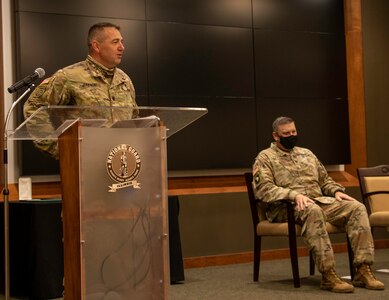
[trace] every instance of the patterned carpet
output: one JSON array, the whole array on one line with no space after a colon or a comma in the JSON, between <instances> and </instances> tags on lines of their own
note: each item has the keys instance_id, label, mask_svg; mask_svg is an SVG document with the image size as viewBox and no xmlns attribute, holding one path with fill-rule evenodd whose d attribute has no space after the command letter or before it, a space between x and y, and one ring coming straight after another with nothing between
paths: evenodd
<instances>
[{"instance_id":1,"label":"patterned carpet","mask_svg":"<svg viewBox=\"0 0 389 300\"><path fill-rule=\"evenodd\" d=\"M259 279L258 283L253 282L252 277L252 264L241 264L213 267L190 269L185 270L185 283L170 286L169 296L169 300L229 300L284 299L290 300L297 299L313 299L317 300L324 299L389 299L389 273L375 272L376 277L385 283L387 288L383 291L374 291L356 287L353 294L338 294L326 291L320 290L321 275L317 272L313 276L309 276L308 259L304 257L299 259L300 276L302 277L300 288L294 288L293 284L291 267L289 259L283 260L265 261L261 263ZM389 249L376 250L376 261L373 267L374 270L381 269L389 269ZM347 254L336 254L336 269L339 276L345 276L349 275Z\"/></svg>"},{"instance_id":2,"label":"patterned carpet","mask_svg":"<svg viewBox=\"0 0 389 300\"><path fill-rule=\"evenodd\" d=\"M376 250L376 261L373 267L375 274L380 280L384 282L387 288L383 291L373 291L362 288L355 288L354 293L350 294L338 294L325 291L319 289L321 277L317 271L314 276L309 276L308 264L308 260L305 256L299 259L299 264L301 280L301 288L294 288L293 284L290 259L267 261L262 262L260 268L259 282L253 282L252 277L252 264L239 264L213 267L185 269L185 280L183 283L171 285L168 292L168 300L257 300L275 299L286 300L313 299L317 300L326 299L350 299L355 300L364 299L389 299L389 273L379 272L375 270L385 270L389 269L389 249ZM340 276L345 276L349 275L347 254L336 254L337 272ZM119 298L115 298L105 297L104 300L119 300ZM4 296L0 296L0 300L4 300Z\"/></svg>"}]
</instances>

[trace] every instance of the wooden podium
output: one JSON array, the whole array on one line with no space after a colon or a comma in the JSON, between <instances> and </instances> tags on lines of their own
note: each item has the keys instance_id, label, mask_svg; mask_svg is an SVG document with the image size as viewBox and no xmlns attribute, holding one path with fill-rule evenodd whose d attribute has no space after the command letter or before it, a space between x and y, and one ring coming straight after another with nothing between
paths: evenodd
<instances>
[{"instance_id":1,"label":"wooden podium","mask_svg":"<svg viewBox=\"0 0 389 300\"><path fill-rule=\"evenodd\" d=\"M169 281L169 262L168 239L166 139L206 113L207 109L197 108L174 108L140 107L136 109L117 107L86 107L52 106L42 108L23 123L13 134L13 139L49 140L58 141L59 145L63 209L62 213L63 225L64 259L64 298L73 300L84 299L167 299Z\"/></svg>"}]
</instances>

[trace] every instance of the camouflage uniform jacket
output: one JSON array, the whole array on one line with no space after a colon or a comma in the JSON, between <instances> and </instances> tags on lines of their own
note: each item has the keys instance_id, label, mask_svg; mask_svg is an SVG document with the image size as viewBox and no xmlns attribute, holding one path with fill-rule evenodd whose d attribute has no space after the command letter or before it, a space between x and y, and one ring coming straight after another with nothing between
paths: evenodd
<instances>
[{"instance_id":1,"label":"camouflage uniform jacket","mask_svg":"<svg viewBox=\"0 0 389 300\"><path fill-rule=\"evenodd\" d=\"M127 106L136 107L135 96L135 91L131 79L120 68L108 69L98 63L88 56L86 60L59 70L51 77L36 88L27 101L24 108L26 118L37 109L42 106L47 105L66 105L89 106Z\"/></svg>"},{"instance_id":2,"label":"camouflage uniform jacket","mask_svg":"<svg viewBox=\"0 0 389 300\"><path fill-rule=\"evenodd\" d=\"M42 106L51 105L101 106L114 106L137 107L135 99L135 90L132 82L128 75L119 68L108 69L97 62L89 55L86 60L66 67L57 71L54 75L42 82L31 94L24 105L24 117L27 118ZM41 150L48 153L58 159L58 146L55 142L44 140L34 141L35 145Z\"/></svg>"},{"instance_id":3,"label":"camouflage uniform jacket","mask_svg":"<svg viewBox=\"0 0 389 300\"><path fill-rule=\"evenodd\" d=\"M334 195L336 191L340 191L344 192L344 187L334 181L328 174L325 168L315 155L309 149L298 147L294 147L291 151L287 152L280 149L273 142L269 148L264 150L259 153L255 160L253 168L253 174L254 178L253 183L254 191L257 198L268 204L266 214L268 220L273 221L276 215L283 210L283 206L281 202L276 200L287 199L293 201L298 194L302 194L316 201L323 203L333 203L335 200Z\"/></svg>"}]
</instances>

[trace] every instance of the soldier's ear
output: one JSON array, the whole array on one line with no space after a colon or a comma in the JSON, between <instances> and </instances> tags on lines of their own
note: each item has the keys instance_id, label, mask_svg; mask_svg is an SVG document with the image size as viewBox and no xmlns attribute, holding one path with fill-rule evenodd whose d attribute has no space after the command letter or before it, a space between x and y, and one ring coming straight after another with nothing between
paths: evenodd
<instances>
[{"instance_id":1,"label":"soldier's ear","mask_svg":"<svg viewBox=\"0 0 389 300\"><path fill-rule=\"evenodd\" d=\"M94 52L99 52L100 48L99 42L97 40L93 40L91 43L91 46Z\"/></svg>"},{"instance_id":2,"label":"soldier's ear","mask_svg":"<svg viewBox=\"0 0 389 300\"><path fill-rule=\"evenodd\" d=\"M277 133L276 132L272 132L273 139L276 141L280 140L279 139L279 137Z\"/></svg>"}]
</instances>

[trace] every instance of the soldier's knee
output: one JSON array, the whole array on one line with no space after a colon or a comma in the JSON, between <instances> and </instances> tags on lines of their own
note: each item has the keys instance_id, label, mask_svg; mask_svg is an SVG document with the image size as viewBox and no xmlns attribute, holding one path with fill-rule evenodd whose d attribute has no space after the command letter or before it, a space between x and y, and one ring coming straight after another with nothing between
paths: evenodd
<instances>
[{"instance_id":1,"label":"soldier's knee","mask_svg":"<svg viewBox=\"0 0 389 300\"><path fill-rule=\"evenodd\" d=\"M316 212L321 212L323 211L321 207L320 206L316 204L313 204L308 206L309 211Z\"/></svg>"},{"instance_id":2,"label":"soldier's knee","mask_svg":"<svg viewBox=\"0 0 389 300\"><path fill-rule=\"evenodd\" d=\"M359 210L366 211L366 208L364 204L358 201L351 201L350 204L353 208Z\"/></svg>"},{"instance_id":3,"label":"soldier's knee","mask_svg":"<svg viewBox=\"0 0 389 300\"><path fill-rule=\"evenodd\" d=\"M307 209L308 214L312 216L315 216L315 218L320 219L325 219L325 215L324 212L321 207L316 204L311 204L313 205L309 205Z\"/></svg>"}]
</instances>

